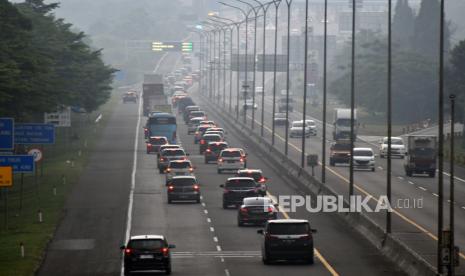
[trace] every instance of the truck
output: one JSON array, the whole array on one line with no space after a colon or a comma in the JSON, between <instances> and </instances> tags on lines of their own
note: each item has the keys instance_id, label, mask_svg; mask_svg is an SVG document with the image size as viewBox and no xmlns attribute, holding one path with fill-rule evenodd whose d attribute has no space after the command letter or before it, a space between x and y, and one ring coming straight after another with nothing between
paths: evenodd
<instances>
[{"instance_id":1,"label":"truck","mask_svg":"<svg viewBox=\"0 0 465 276\"><path fill-rule=\"evenodd\" d=\"M351 109L338 108L334 110L333 133L333 140L338 141L336 140L343 139L350 139L351 123ZM354 131L353 135L354 140L356 139L358 127L357 116L357 111L355 108L354 113Z\"/></svg>"},{"instance_id":2,"label":"truck","mask_svg":"<svg viewBox=\"0 0 465 276\"><path fill-rule=\"evenodd\" d=\"M145 74L143 84L143 98L142 96L143 104L143 110L144 116L148 116L149 112L154 111L153 108L158 105L167 105L168 101L166 96L164 92L163 76L159 74Z\"/></svg>"},{"instance_id":3,"label":"truck","mask_svg":"<svg viewBox=\"0 0 465 276\"><path fill-rule=\"evenodd\" d=\"M404 166L405 172L407 176L411 176L415 173L416 174L421 174L425 173L429 175L429 177L435 177L436 168L437 148L437 137L429 135L412 135L407 137L407 147L404 160Z\"/></svg>"},{"instance_id":4,"label":"truck","mask_svg":"<svg viewBox=\"0 0 465 276\"><path fill-rule=\"evenodd\" d=\"M286 112L286 110L287 108L289 112L293 112L293 108L294 102L293 98L290 98L289 96L289 102L288 102L287 101L287 97L285 96L280 96L282 97L278 98L278 111L281 112ZM289 107L288 104L286 103L289 103ZM288 106L288 108L286 107Z\"/></svg>"}]
</instances>

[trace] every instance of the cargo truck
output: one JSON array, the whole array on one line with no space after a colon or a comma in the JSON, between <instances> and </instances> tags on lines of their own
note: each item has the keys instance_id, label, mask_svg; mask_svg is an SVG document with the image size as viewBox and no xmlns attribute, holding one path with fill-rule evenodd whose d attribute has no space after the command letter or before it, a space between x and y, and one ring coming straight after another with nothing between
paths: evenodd
<instances>
[{"instance_id":1,"label":"cargo truck","mask_svg":"<svg viewBox=\"0 0 465 276\"><path fill-rule=\"evenodd\" d=\"M164 93L163 76L158 74L144 74L143 91L143 110L144 116L148 116L148 114L152 111L155 106L165 105L169 104L166 96Z\"/></svg>"},{"instance_id":2,"label":"cargo truck","mask_svg":"<svg viewBox=\"0 0 465 276\"><path fill-rule=\"evenodd\" d=\"M351 127L351 109L346 109L338 108L334 110L333 134L333 140L337 141L341 139L350 139ZM357 111L355 108L354 113L354 131L353 135L355 141L357 134L358 127L357 116Z\"/></svg>"},{"instance_id":3,"label":"cargo truck","mask_svg":"<svg viewBox=\"0 0 465 276\"><path fill-rule=\"evenodd\" d=\"M435 177L436 168L437 148L437 137L435 136L417 135L407 136L407 147L405 155L406 157L404 160L404 166L405 172L407 176L411 176L414 174L421 174L426 173L431 177Z\"/></svg>"}]
</instances>

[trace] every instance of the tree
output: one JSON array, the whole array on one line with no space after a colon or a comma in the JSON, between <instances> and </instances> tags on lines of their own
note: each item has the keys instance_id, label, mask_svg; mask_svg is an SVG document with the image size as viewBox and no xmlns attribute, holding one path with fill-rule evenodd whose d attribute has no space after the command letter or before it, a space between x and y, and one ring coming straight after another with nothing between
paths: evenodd
<instances>
[{"instance_id":1,"label":"tree","mask_svg":"<svg viewBox=\"0 0 465 276\"><path fill-rule=\"evenodd\" d=\"M415 20L414 29L414 34L412 43L414 51L427 58L432 61L437 61L439 53L440 15L440 6L438 0L422 0L419 12ZM450 47L449 37L450 38L449 24L445 24L444 31L444 48L446 53Z\"/></svg>"},{"instance_id":2,"label":"tree","mask_svg":"<svg viewBox=\"0 0 465 276\"><path fill-rule=\"evenodd\" d=\"M457 102L456 115L457 121L465 123L465 62L465 40L461 40L451 51L450 56L450 66L446 69L447 75L447 83L446 81L448 91L456 95L457 96L456 104ZM465 140L464 138L462 146L465 148ZM465 134L465 127L463 130L463 134Z\"/></svg>"},{"instance_id":3,"label":"tree","mask_svg":"<svg viewBox=\"0 0 465 276\"><path fill-rule=\"evenodd\" d=\"M392 24L393 40L401 49L406 50L410 49L412 46L411 44L414 31L414 27L415 17L414 13L409 4L408 0L398 0L396 4L395 11Z\"/></svg>"}]
</instances>

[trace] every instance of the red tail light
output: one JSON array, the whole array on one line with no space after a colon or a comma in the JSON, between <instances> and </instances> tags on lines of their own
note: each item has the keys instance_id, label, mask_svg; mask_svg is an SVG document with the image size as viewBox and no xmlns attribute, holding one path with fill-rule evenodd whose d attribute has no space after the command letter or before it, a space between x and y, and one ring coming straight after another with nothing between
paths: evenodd
<instances>
[{"instance_id":1,"label":"red tail light","mask_svg":"<svg viewBox=\"0 0 465 276\"><path fill-rule=\"evenodd\" d=\"M164 247L164 248L161 249L161 251L165 257L167 257L169 253L169 248Z\"/></svg>"},{"instance_id":2,"label":"red tail light","mask_svg":"<svg viewBox=\"0 0 465 276\"><path fill-rule=\"evenodd\" d=\"M311 240L312 239L311 235L305 235L300 237L299 238L299 239L304 240Z\"/></svg>"},{"instance_id":3,"label":"red tail light","mask_svg":"<svg viewBox=\"0 0 465 276\"><path fill-rule=\"evenodd\" d=\"M188 169L190 170L188 171L193 172L194 169L192 167Z\"/></svg>"},{"instance_id":4,"label":"red tail light","mask_svg":"<svg viewBox=\"0 0 465 276\"><path fill-rule=\"evenodd\" d=\"M267 210L268 213L273 213L274 211L275 210L271 207L268 207Z\"/></svg>"},{"instance_id":5,"label":"red tail light","mask_svg":"<svg viewBox=\"0 0 465 276\"><path fill-rule=\"evenodd\" d=\"M125 255L128 256L132 254L132 249L130 248L126 248L124 251Z\"/></svg>"},{"instance_id":6,"label":"red tail light","mask_svg":"<svg viewBox=\"0 0 465 276\"><path fill-rule=\"evenodd\" d=\"M174 186L170 185L169 187L168 185L168 191L170 192L174 191Z\"/></svg>"},{"instance_id":7,"label":"red tail light","mask_svg":"<svg viewBox=\"0 0 465 276\"><path fill-rule=\"evenodd\" d=\"M223 193L225 194L229 193L229 190L228 189L224 189Z\"/></svg>"},{"instance_id":8,"label":"red tail light","mask_svg":"<svg viewBox=\"0 0 465 276\"><path fill-rule=\"evenodd\" d=\"M147 144L147 147L150 148L152 147L152 144L148 143L150 144Z\"/></svg>"},{"instance_id":9,"label":"red tail light","mask_svg":"<svg viewBox=\"0 0 465 276\"><path fill-rule=\"evenodd\" d=\"M167 172L171 172L171 168L167 168L166 171Z\"/></svg>"},{"instance_id":10,"label":"red tail light","mask_svg":"<svg viewBox=\"0 0 465 276\"><path fill-rule=\"evenodd\" d=\"M267 180L263 177L261 177L258 182L261 183L267 182L265 181Z\"/></svg>"},{"instance_id":11,"label":"red tail light","mask_svg":"<svg viewBox=\"0 0 465 276\"><path fill-rule=\"evenodd\" d=\"M200 189L198 185L194 185L193 188L194 190L198 191Z\"/></svg>"},{"instance_id":12,"label":"red tail light","mask_svg":"<svg viewBox=\"0 0 465 276\"><path fill-rule=\"evenodd\" d=\"M247 208L240 208L240 212L243 214L247 214L248 212Z\"/></svg>"},{"instance_id":13,"label":"red tail light","mask_svg":"<svg viewBox=\"0 0 465 276\"><path fill-rule=\"evenodd\" d=\"M223 162L223 160L224 159L220 158L219 157L218 162Z\"/></svg>"},{"instance_id":14,"label":"red tail light","mask_svg":"<svg viewBox=\"0 0 465 276\"><path fill-rule=\"evenodd\" d=\"M273 240L278 239L278 237L268 234L266 234L265 239L268 240Z\"/></svg>"},{"instance_id":15,"label":"red tail light","mask_svg":"<svg viewBox=\"0 0 465 276\"><path fill-rule=\"evenodd\" d=\"M164 161L166 159L162 157L163 158L158 159L161 161Z\"/></svg>"},{"instance_id":16,"label":"red tail light","mask_svg":"<svg viewBox=\"0 0 465 276\"><path fill-rule=\"evenodd\" d=\"M200 142L200 144L203 144L201 145L205 144L205 140L202 139Z\"/></svg>"},{"instance_id":17,"label":"red tail light","mask_svg":"<svg viewBox=\"0 0 465 276\"><path fill-rule=\"evenodd\" d=\"M206 149L206 152L211 152L211 150L210 149Z\"/></svg>"},{"instance_id":18,"label":"red tail light","mask_svg":"<svg viewBox=\"0 0 465 276\"><path fill-rule=\"evenodd\" d=\"M242 158L240 158L240 162L244 162L244 159Z\"/></svg>"}]
</instances>

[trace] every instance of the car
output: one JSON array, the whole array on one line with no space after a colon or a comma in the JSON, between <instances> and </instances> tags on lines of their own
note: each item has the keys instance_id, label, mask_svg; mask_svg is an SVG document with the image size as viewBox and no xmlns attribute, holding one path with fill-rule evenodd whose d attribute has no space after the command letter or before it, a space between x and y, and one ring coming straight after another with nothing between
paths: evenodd
<instances>
[{"instance_id":1,"label":"car","mask_svg":"<svg viewBox=\"0 0 465 276\"><path fill-rule=\"evenodd\" d=\"M195 111L190 111L187 117L186 123L187 122L191 119L195 117L202 117L206 119L206 115L205 111L197 110Z\"/></svg>"},{"instance_id":2,"label":"car","mask_svg":"<svg viewBox=\"0 0 465 276\"><path fill-rule=\"evenodd\" d=\"M257 86L255 89L255 91L256 95L261 94L263 94L264 93L263 88L262 86Z\"/></svg>"},{"instance_id":3,"label":"car","mask_svg":"<svg viewBox=\"0 0 465 276\"><path fill-rule=\"evenodd\" d=\"M162 145L160 146L158 151L157 154L157 158L161 157L160 156L160 152L161 152L165 149L182 149L182 146L181 145L173 144L165 144L167 145Z\"/></svg>"},{"instance_id":4,"label":"car","mask_svg":"<svg viewBox=\"0 0 465 276\"><path fill-rule=\"evenodd\" d=\"M218 157L217 164L217 171L220 175L224 170L233 170L244 169L246 166L246 154L244 150L239 148L228 148L221 151Z\"/></svg>"},{"instance_id":5,"label":"car","mask_svg":"<svg viewBox=\"0 0 465 276\"><path fill-rule=\"evenodd\" d=\"M301 119L300 121L293 121L291 125L289 133L289 137L293 138L296 137L300 137L305 136L306 138L310 137L311 133L310 132L310 127L305 124L304 123Z\"/></svg>"},{"instance_id":6,"label":"car","mask_svg":"<svg viewBox=\"0 0 465 276\"><path fill-rule=\"evenodd\" d=\"M168 140L166 137L162 136L150 136L146 144L146 150L147 154L149 154L153 152L158 152L161 145L165 145L168 144Z\"/></svg>"},{"instance_id":7,"label":"car","mask_svg":"<svg viewBox=\"0 0 465 276\"><path fill-rule=\"evenodd\" d=\"M131 236L126 245L121 246L120 248L124 253L124 275L129 275L134 272L153 270L163 270L167 275L171 274L172 269L171 262L171 255L170 253L171 249L175 248L175 245L169 244L166 238L161 235L153 235L145 235Z\"/></svg>"},{"instance_id":8,"label":"car","mask_svg":"<svg viewBox=\"0 0 465 276\"><path fill-rule=\"evenodd\" d=\"M136 92L133 91L130 91L126 92L123 96L123 103L130 102L137 103L137 100L138 96Z\"/></svg>"},{"instance_id":9,"label":"car","mask_svg":"<svg viewBox=\"0 0 465 276\"><path fill-rule=\"evenodd\" d=\"M191 118L188 123L188 127L187 134L189 135L195 133L196 128L200 125L200 122L204 120L204 117L193 117L195 118Z\"/></svg>"},{"instance_id":10,"label":"car","mask_svg":"<svg viewBox=\"0 0 465 276\"><path fill-rule=\"evenodd\" d=\"M232 177L228 178L225 184L221 184L220 187L223 188L222 206L226 210L230 205L239 206L242 204L244 198L249 197L256 197L260 196L260 186L253 178L249 177Z\"/></svg>"},{"instance_id":11,"label":"car","mask_svg":"<svg viewBox=\"0 0 465 276\"><path fill-rule=\"evenodd\" d=\"M198 124L207 125L211 125L213 127L217 126L216 125L214 121L210 120L204 120L202 121Z\"/></svg>"},{"instance_id":12,"label":"car","mask_svg":"<svg viewBox=\"0 0 465 276\"><path fill-rule=\"evenodd\" d=\"M372 149L368 148L357 147L353 149L353 160L354 168L365 169L369 169L374 172L375 170L375 155Z\"/></svg>"},{"instance_id":13,"label":"car","mask_svg":"<svg viewBox=\"0 0 465 276\"><path fill-rule=\"evenodd\" d=\"M274 119L274 123L276 126L281 125L287 125L289 121L289 120L286 119L286 113L282 113L278 112L279 113L275 113Z\"/></svg>"},{"instance_id":14,"label":"car","mask_svg":"<svg viewBox=\"0 0 465 276\"><path fill-rule=\"evenodd\" d=\"M237 222L239 227L244 225L245 223L256 224L262 224L269 220L277 219L277 215L278 211L274 205L271 199L267 197L248 197L243 199L243 202L238 211Z\"/></svg>"},{"instance_id":15,"label":"car","mask_svg":"<svg viewBox=\"0 0 465 276\"><path fill-rule=\"evenodd\" d=\"M199 142L199 154L203 154L207 147L209 142L222 142L223 140L222 135L218 134L204 134Z\"/></svg>"},{"instance_id":16,"label":"car","mask_svg":"<svg viewBox=\"0 0 465 276\"><path fill-rule=\"evenodd\" d=\"M338 163L343 163L348 164L350 161L350 153L351 145L350 140L345 139L341 139L331 144L330 149L330 156L329 160L330 166L334 166Z\"/></svg>"},{"instance_id":17,"label":"car","mask_svg":"<svg viewBox=\"0 0 465 276\"><path fill-rule=\"evenodd\" d=\"M196 111L200 110L200 107L195 105L188 105L190 106L185 106L183 110L181 107L180 112L181 110L183 114L183 118L185 122L188 122L188 115L189 115L191 111Z\"/></svg>"},{"instance_id":18,"label":"car","mask_svg":"<svg viewBox=\"0 0 465 276\"><path fill-rule=\"evenodd\" d=\"M256 182L260 184L261 188L261 196L265 196L267 191L267 187L266 183L268 180L268 178L264 176L262 170L258 169L253 169L245 168L247 169L242 169L237 171L236 176L239 177L252 177Z\"/></svg>"},{"instance_id":19,"label":"car","mask_svg":"<svg viewBox=\"0 0 465 276\"><path fill-rule=\"evenodd\" d=\"M243 110L248 109L258 109L258 106L256 102L253 102L253 100L247 99L244 103L242 108Z\"/></svg>"},{"instance_id":20,"label":"car","mask_svg":"<svg viewBox=\"0 0 465 276\"><path fill-rule=\"evenodd\" d=\"M218 127L214 126L215 127L208 128L207 131L214 131L223 132L225 135L226 133L223 128Z\"/></svg>"},{"instance_id":21,"label":"car","mask_svg":"<svg viewBox=\"0 0 465 276\"><path fill-rule=\"evenodd\" d=\"M216 162L221 151L227 148L228 148L228 143L223 141L224 142L209 142L207 147L205 151L204 152L204 158L205 164L210 163L208 162L214 161Z\"/></svg>"},{"instance_id":22,"label":"car","mask_svg":"<svg viewBox=\"0 0 465 276\"><path fill-rule=\"evenodd\" d=\"M198 144L201 139L203 135L206 131L207 129L211 128L211 125L208 125L200 124L197 128L195 132L194 133L194 143L197 144Z\"/></svg>"},{"instance_id":23,"label":"car","mask_svg":"<svg viewBox=\"0 0 465 276\"><path fill-rule=\"evenodd\" d=\"M170 161L165 171L165 180L166 185L174 176L183 176L187 175L188 176L193 175L194 170L195 168L192 164L190 160L172 160L174 161Z\"/></svg>"},{"instance_id":24,"label":"car","mask_svg":"<svg viewBox=\"0 0 465 276\"><path fill-rule=\"evenodd\" d=\"M219 135L223 141L225 137L224 136L224 132L220 131L214 131L207 129L204 134L204 136L207 135L213 134L215 135Z\"/></svg>"},{"instance_id":25,"label":"car","mask_svg":"<svg viewBox=\"0 0 465 276\"><path fill-rule=\"evenodd\" d=\"M264 264L269 264L274 261L283 260L302 260L310 264L314 264L314 256L313 233L316 233L316 230L311 228L308 220L298 219L278 219L274 220L268 220L265 224L264 229L257 230L257 233L261 235L262 239L261 244L262 260Z\"/></svg>"},{"instance_id":26,"label":"car","mask_svg":"<svg viewBox=\"0 0 465 276\"><path fill-rule=\"evenodd\" d=\"M397 156L403 159L405 155L406 149L405 151L405 146L402 138L400 137L391 137L391 156ZM388 137L384 137L380 142L380 147L379 152L380 158L383 158L388 155Z\"/></svg>"},{"instance_id":27,"label":"car","mask_svg":"<svg viewBox=\"0 0 465 276\"><path fill-rule=\"evenodd\" d=\"M167 184L167 199L169 204L175 201L194 201L200 204L201 198L200 187L195 176L174 176Z\"/></svg>"},{"instance_id":28,"label":"car","mask_svg":"<svg viewBox=\"0 0 465 276\"><path fill-rule=\"evenodd\" d=\"M185 160L187 159L187 155L183 149L164 149L164 150L160 152L160 157L158 158L158 162L157 166L159 170L160 173L164 173L169 164L170 161L177 160Z\"/></svg>"},{"instance_id":29,"label":"car","mask_svg":"<svg viewBox=\"0 0 465 276\"><path fill-rule=\"evenodd\" d=\"M316 124L314 120L306 119L305 122L307 126L308 126L310 131L310 135L315 136L317 135L317 129Z\"/></svg>"}]
</instances>

